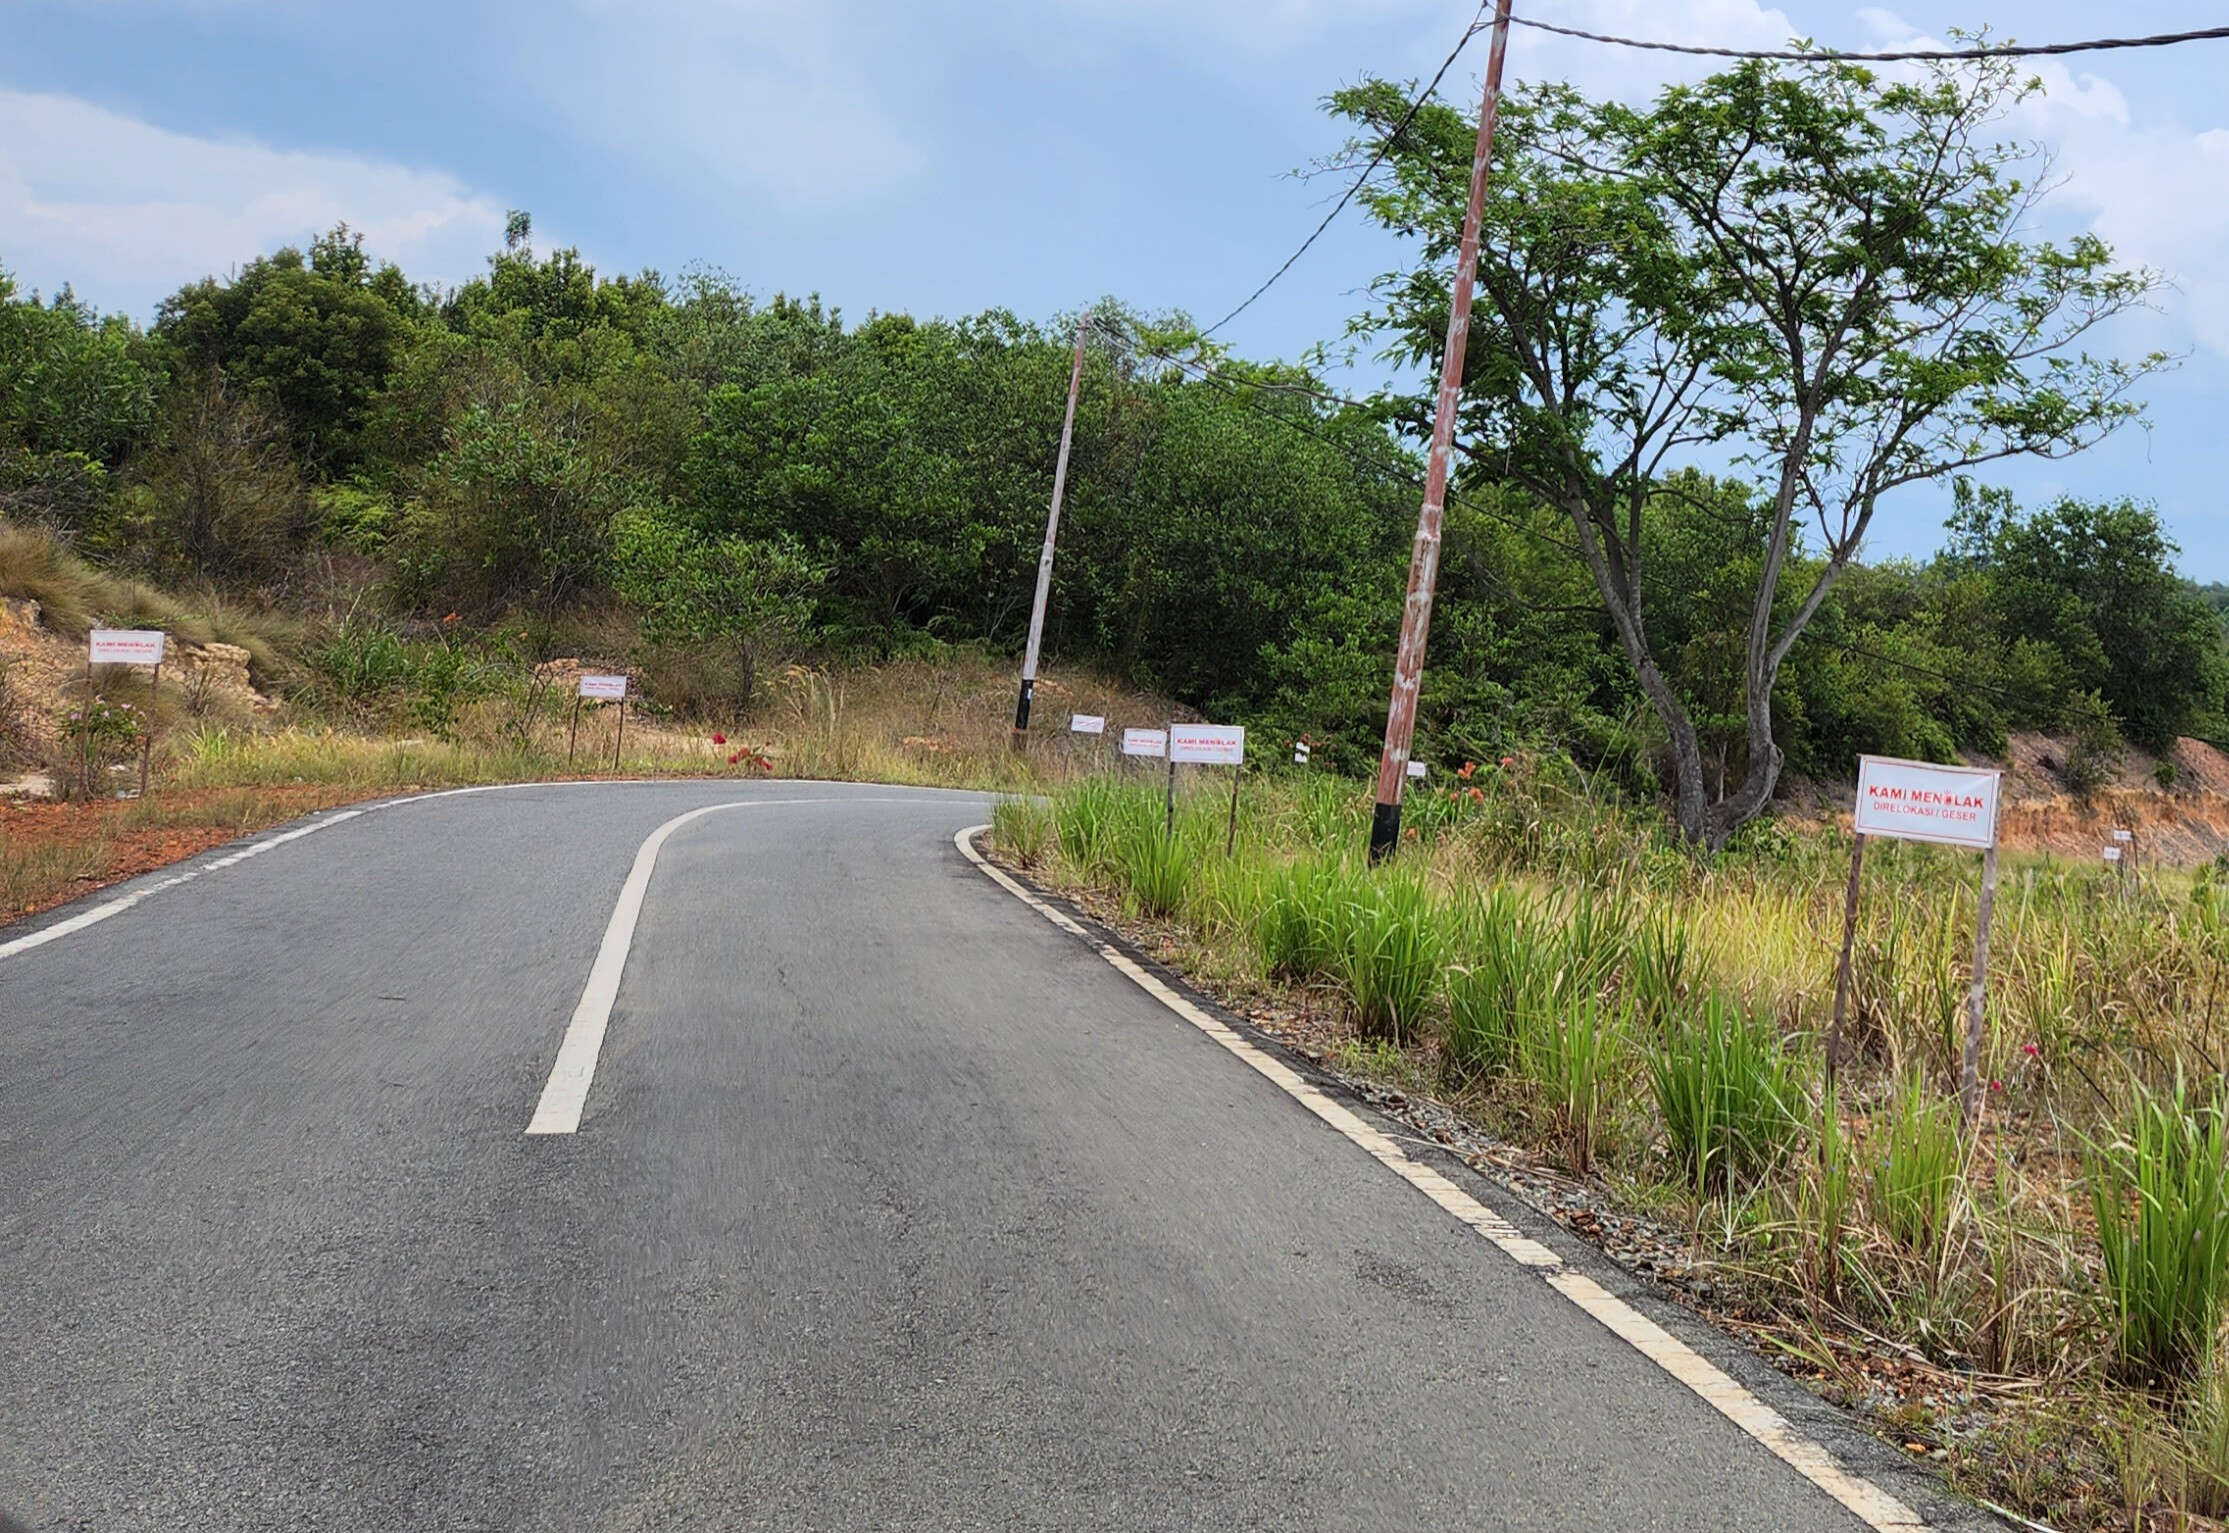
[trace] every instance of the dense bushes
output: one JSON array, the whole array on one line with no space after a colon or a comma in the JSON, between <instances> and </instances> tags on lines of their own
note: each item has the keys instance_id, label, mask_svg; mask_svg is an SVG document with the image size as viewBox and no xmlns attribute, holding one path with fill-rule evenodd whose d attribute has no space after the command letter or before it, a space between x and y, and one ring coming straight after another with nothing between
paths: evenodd
<instances>
[{"instance_id":1,"label":"dense bushes","mask_svg":"<svg viewBox=\"0 0 2229 1533\"><path fill-rule=\"evenodd\" d=\"M747 712L769 665L791 653L896 654L942 639L1017 645L1026 623L1065 391L1070 334L998 311L949 322L883 314L855 326L813 300L757 302L717 275L602 277L570 251L536 255L522 219L485 276L435 301L344 229L180 290L146 333L70 299L28 301L0 284L0 513L57 528L82 554L153 576L189 575L287 600L310 564L355 560L398 618L525 616L542 633L568 608L617 601L635 616L642 648L690 671L674 702ZM1316 741L1320 762L1352 770L1374 758L1415 506L1416 465L1372 412L1330 401L1306 372L1216 358L1213 377L1163 360L1187 336L1101 302L1088 350L1047 643L1203 710ZM1780 739L1797 768L1835 774L1859 751L1932 757L1999 748L2008 728L2056 727L2071 706L2142 745L2220 726L2220 623L2177 579L2156 517L2143 507L2061 504L2024 517L1999 495L1967 490L1943 557L1852 570L1792 655L1776 697ZM1421 755L1493 759L1530 744L1555 746L1604 785L1646 797L1658 788L1660 739L1554 514L1476 473L1451 500L1429 668L1420 702ZM1689 474L1665 486L1680 505L1710 504L1715 521L1650 509L1657 579L1650 628L1699 726L1709 772L1739 773L1743 750L1738 642L1754 573L1723 551L1753 543L1760 506L1742 486Z\"/></svg>"}]
</instances>

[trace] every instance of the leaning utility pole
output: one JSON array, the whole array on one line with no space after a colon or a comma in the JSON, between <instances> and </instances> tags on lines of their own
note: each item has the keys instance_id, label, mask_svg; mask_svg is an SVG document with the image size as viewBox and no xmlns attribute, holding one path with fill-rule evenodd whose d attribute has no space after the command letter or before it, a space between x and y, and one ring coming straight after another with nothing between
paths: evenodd
<instances>
[{"instance_id":1,"label":"leaning utility pole","mask_svg":"<svg viewBox=\"0 0 2229 1533\"><path fill-rule=\"evenodd\" d=\"M1446 338L1424 497L1415 538L1370 837L1369 860L1374 865L1395 850L1399 841L1401 808L1436 579L1443 516L1477 264L1482 202L1490 167L1511 12L1511 0L1498 0Z\"/></svg>"},{"instance_id":2,"label":"leaning utility pole","mask_svg":"<svg viewBox=\"0 0 2229 1533\"><path fill-rule=\"evenodd\" d=\"M1072 371L1047 523L1039 567L1014 724L1016 745L1023 743L1029 723L1052 572L1058 527L1080 384L1086 336L1091 317L1088 309L1078 323Z\"/></svg>"}]
</instances>

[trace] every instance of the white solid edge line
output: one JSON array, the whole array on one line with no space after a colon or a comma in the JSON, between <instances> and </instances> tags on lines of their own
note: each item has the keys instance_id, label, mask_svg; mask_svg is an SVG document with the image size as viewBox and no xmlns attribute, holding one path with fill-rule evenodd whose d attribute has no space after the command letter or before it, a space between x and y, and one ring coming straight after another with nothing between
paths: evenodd
<instances>
[{"instance_id":1,"label":"white solid edge line","mask_svg":"<svg viewBox=\"0 0 2229 1533\"><path fill-rule=\"evenodd\" d=\"M539 788L687 785L706 779L653 778L649 779L609 779L489 784L416 794L344 810L278 834L93 907L24 936L0 942L0 961L27 952L122 914L156 894L193 881L204 873L228 868L277 847L361 816L436 799L499 791ZM914 799L883 799L847 794L831 800L787 800L778 802L922 802ZM815 786L903 787L907 785L829 783ZM922 788L915 791L931 793L964 792L969 790Z\"/></svg>"},{"instance_id":2,"label":"white solid edge line","mask_svg":"<svg viewBox=\"0 0 2229 1533\"><path fill-rule=\"evenodd\" d=\"M917 800L870 798L847 793L831 797L739 800L705 806L681 814L658 826L642 844L619 893L582 995L571 1017L543 1091L525 1133L529 1135L569 1135L578 1131L637 924L660 850L670 835L689 823L722 810L812 804L905 803Z\"/></svg>"},{"instance_id":3,"label":"white solid edge line","mask_svg":"<svg viewBox=\"0 0 2229 1533\"><path fill-rule=\"evenodd\" d=\"M1906 1533L1930 1527L1916 1511L1861 1477L1848 1472L1826 1450L1798 1433L1781 1415L1715 1365L1590 1278L1567 1267L1557 1252L1530 1238L1438 1172L1409 1157L1394 1140L1188 1000L991 863L975 847L974 838L991 827L977 824L957 832L954 842L964 856L991 879L1061 929L1091 945L1100 957L1176 1014L1215 1041L1523 1267L1539 1270L1550 1287L1690 1390L1869 1527Z\"/></svg>"}]
</instances>

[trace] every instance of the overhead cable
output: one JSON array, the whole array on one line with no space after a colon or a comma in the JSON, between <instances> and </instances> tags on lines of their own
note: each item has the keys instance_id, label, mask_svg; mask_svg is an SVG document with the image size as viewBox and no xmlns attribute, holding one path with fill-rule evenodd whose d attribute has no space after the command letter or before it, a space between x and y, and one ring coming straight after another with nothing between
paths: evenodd
<instances>
[{"instance_id":1,"label":"overhead cable","mask_svg":"<svg viewBox=\"0 0 2229 1533\"><path fill-rule=\"evenodd\" d=\"M1512 22L1535 30L1586 41L1643 50L1729 59L1798 62L1845 62L1963 61L1981 59L2064 55L2111 50L2156 48L2207 40L2229 40L2229 25L2145 36L2103 38L2059 43L1984 45L1962 48L1921 48L1874 51L1851 51L1820 49L1753 50L1639 39L1587 31L1513 14Z\"/></svg>"},{"instance_id":2,"label":"overhead cable","mask_svg":"<svg viewBox=\"0 0 2229 1533\"><path fill-rule=\"evenodd\" d=\"M1472 38L1485 28L1484 18L1484 3L1422 92L1411 101L1398 123L1381 141L1377 151L1323 219L1292 254L1241 303L1201 333L1203 337L1214 335L1258 300L1307 252L1364 186L1437 87Z\"/></svg>"}]
</instances>

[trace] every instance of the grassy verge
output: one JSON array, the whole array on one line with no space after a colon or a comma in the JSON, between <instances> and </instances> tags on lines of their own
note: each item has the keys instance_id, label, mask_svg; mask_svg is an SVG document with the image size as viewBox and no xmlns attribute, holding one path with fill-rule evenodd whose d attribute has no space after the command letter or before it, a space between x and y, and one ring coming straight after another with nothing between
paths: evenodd
<instances>
[{"instance_id":1,"label":"grassy verge","mask_svg":"<svg viewBox=\"0 0 2229 1533\"><path fill-rule=\"evenodd\" d=\"M575 729L569 696L504 675L445 706L437 729L403 734L409 719L393 715L353 726L225 724L174 712L163 719L151 796L0 805L0 924L297 815L394 793L487 784L602 776L742 779L770 776L996 790L1033 790L1075 779L1099 764L1098 747L1069 738L1063 729L1066 705L1144 722L1161 706L1085 677L1048 678L1040 687L1053 706L1028 751L1016 753L1010 736L1010 668L969 654L830 673L799 667L780 676L759 716L749 726L683 726L655 712L631 718L621 743L615 711L586 712ZM106 777L118 790L136 787L136 767L125 753Z\"/></svg>"},{"instance_id":2,"label":"grassy verge","mask_svg":"<svg viewBox=\"0 0 2229 1533\"><path fill-rule=\"evenodd\" d=\"M2229 1357L2213 1344L2229 1314L2229 1166L2218 1031L2229 942L2220 890L2209 874L2124 881L2099 869L2010 861L2000 891L1979 1126L1961 1126L1953 1092L1976 887L1975 860L1925 847L1884 846L1868 857L1849 1026L1857 1057L1828 1090L1823 1060L1848 844L1760 828L1725 858L1702 863L1556 768L1517 761L1411 802L1411 838L1389 867L1364 868L1368 790L1320 778L1291 777L1248 791L1234 854L1224 855L1221 794L1183 803L1171 835L1154 785L1093 779L1056 788L1050 807L1006 802L993 823L1000 854L1117 917L1230 1002L1364 1078L1432 1099L1613 1209L1648 1215L1681 1246L1691 1294L1783 1364L1873 1417L1969 1491L2065 1528L2195 1526L2229 1508Z\"/></svg>"}]
</instances>

